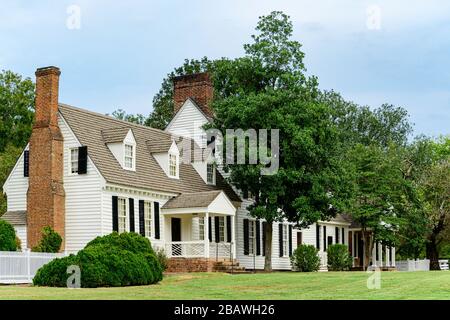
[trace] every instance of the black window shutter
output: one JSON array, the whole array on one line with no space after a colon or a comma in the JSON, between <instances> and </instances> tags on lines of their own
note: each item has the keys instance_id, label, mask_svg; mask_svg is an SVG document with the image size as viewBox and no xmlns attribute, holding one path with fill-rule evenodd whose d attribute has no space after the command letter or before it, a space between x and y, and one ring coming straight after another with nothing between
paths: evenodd
<instances>
[{"instance_id":1,"label":"black window shutter","mask_svg":"<svg viewBox=\"0 0 450 320\"><path fill-rule=\"evenodd\" d=\"M231 220L232 222L231 216L226 216L226 221L227 237L227 242L231 242L232 240L232 227Z\"/></svg>"},{"instance_id":2,"label":"black window shutter","mask_svg":"<svg viewBox=\"0 0 450 320\"><path fill-rule=\"evenodd\" d=\"M257 219L255 223L256 225L256 255L261 255L261 247L260 243L261 239L260 232L260 221L258 220Z\"/></svg>"},{"instance_id":3,"label":"black window shutter","mask_svg":"<svg viewBox=\"0 0 450 320\"><path fill-rule=\"evenodd\" d=\"M87 146L82 146L78 148L78 174L86 174L87 172Z\"/></svg>"},{"instance_id":4,"label":"black window shutter","mask_svg":"<svg viewBox=\"0 0 450 320\"><path fill-rule=\"evenodd\" d=\"M160 206L159 202L154 202L154 216L155 224L154 222L155 228L155 232L154 230L155 238L156 239L160 239Z\"/></svg>"},{"instance_id":5,"label":"black window shutter","mask_svg":"<svg viewBox=\"0 0 450 320\"><path fill-rule=\"evenodd\" d=\"M134 209L134 200L133 198L129 198L129 221L130 229L129 227L130 232L134 232L135 230L135 226Z\"/></svg>"},{"instance_id":6,"label":"black window shutter","mask_svg":"<svg viewBox=\"0 0 450 320\"><path fill-rule=\"evenodd\" d=\"M263 222L262 225L262 256L265 256L266 246L266 234L267 222Z\"/></svg>"},{"instance_id":7,"label":"black window shutter","mask_svg":"<svg viewBox=\"0 0 450 320\"><path fill-rule=\"evenodd\" d=\"M323 226L323 251L326 251L327 249L327 237L326 226Z\"/></svg>"},{"instance_id":8,"label":"black window shutter","mask_svg":"<svg viewBox=\"0 0 450 320\"><path fill-rule=\"evenodd\" d=\"M24 177L29 177L29 151L27 150L25 151L24 152L24 169L23 173Z\"/></svg>"},{"instance_id":9,"label":"black window shutter","mask_svg":"<svg viewBox=\"0 0 450 320\"><path fill-rule=\"evenodd\" d=\"M282 257L283 257L284 254L283 249L283 224L281 223L279 223L279 256Z\"/></svg>"},{"instance_id":10,"label":"black window shutter","mask_svg":"<svg viewBox=\"0 0 450 320\"><path fill-rule=\"evenodd\" d=\"M116 196L112 196L112 227L113 231L118 231L118 197Z\"/></svg>"},{"instance_id":11,"label":"black window shutter","mask_svg":"<svg viewBox=\"0 0 450 320\"><path fill-rule=\"evenodd\" d=\"M217 216L215 217L214 218L215 235L215 242L218 243L220 242L220 238L219 223L219 217Z\"/></svg>"},{"instance_id":12,"label":"black window shutter","mask_svg":"<svg viewBox=\"0 0 450 320\"><path fill-rule=\"evenodd\" d=\"M339 228L337 227L335 227L335 243L338 244L339 244L340 239L339 238Z\"/></svg>"},{"instance_id":13,"label":"black window shutter","mask_svg":"<svg viewBox=\"0 0 450 320\"><path fill-rule=\"evenodd\" d=\"M341 231L342 243L343 244L345 244L345 230L343 227Z\"/></svg>"},{"instance_id":14,"label":"black window shutter","mask_svg":"<svg viewBox=\"0 0 450 320\"><path fill-rule=\"evenodd\" d=\"M249 221L248 219L244 219L243 222L244 241L244 255L249 255Z\"/></svg>"},{"instance_id":15,"label":"black window shutter","mask_svg":"<svg viewBox=\"0 0 450 320\"><path fill-rule=\"evenodd\" d=\"M139 200L139 230L141 235L144 236L145 236L145 226L144 215L144 211L145 207L144 202L143 200Z\"/></svg>"},{"instance_id":16,"label":"black window shutter","mask_svg":"<svg viewBox=\"0 0 450 320\"><path fill-rule=\"evenodd\" d=\"M208 234L209 242L212 242L212 220L210 216L208 219Z\"/></svg>"},{"instance_id":17,"label":"black window shutter","mask_svg":"<svg viewBox=\"0 0 450 320\"><path fill-rule=\"evenodd\" d=\"M292 225L289 225L289 232L288 237L289 235L289 242L288 240L289 246L289 256L292 256Z\"/></svg>"},{"instance_id":18,"label":"black window shutter","mask_svg":"<svg viewBox=\"0 0 450 320\"><path fill-rule=\"evenodd\" d=\"M316 225L316 246L317 250L320 250L320 227L317 223Z\"/></svg>"}]
</instances>

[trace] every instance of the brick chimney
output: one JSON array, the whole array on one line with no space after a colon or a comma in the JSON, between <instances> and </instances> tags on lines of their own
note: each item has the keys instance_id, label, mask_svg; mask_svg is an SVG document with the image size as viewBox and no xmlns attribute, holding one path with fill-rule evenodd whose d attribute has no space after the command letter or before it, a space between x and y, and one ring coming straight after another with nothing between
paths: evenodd
<instances>
[{"instance_id":1,"label":"brick chimney","mask_svg":"<svg viewBox=\"0 0 450 320\"><path fill-rule=\"evenodd\" d=\"M173 81L174 83L174 114L176 114L181 107L188 98L192 98L206 115L211 116L213 115L212 111L209 105L213 98L213 87L212 82L208 73L196 73L198 74L193 74L175 77Z\"/></svg>"},{"instance_id":2,"label":"brick chimney","mask_svg":"<svg viewBox=\"0 0 450 320\"><path fill-rule=\"evenodd\" d=\"M65 237L65 193L63 185L63 138L58 123L58 95L60 70L56 67L37 68L36 75L35 119L29 145L29 186L27 194L27 240L29 248L33 248L39 243L43 227L50 226L62 236L63 240L61 251L64 249Z\"/></svg>"}]
</instances>

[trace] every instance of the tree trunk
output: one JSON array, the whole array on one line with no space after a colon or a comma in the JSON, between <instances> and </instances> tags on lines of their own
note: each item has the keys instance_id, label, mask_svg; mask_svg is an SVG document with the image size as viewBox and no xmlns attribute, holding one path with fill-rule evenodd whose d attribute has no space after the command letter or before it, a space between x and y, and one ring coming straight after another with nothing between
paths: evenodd
<instances>
[{"instance_id":1,"label":"tree trunk","mask_svg":"<svg viewBox=\"0 0 450 320\"><path fill-rule=\"evenodd\" d=\"M267 222L266 224L265 237L265 258L264 271L269 272L273 271L272 270L272 238L273 226L272 222Z\"/></svg>"},{"instance_id":2,"label":"tree trunk","mask_svg":"<svg viewBox=\"0 0 450 320\"><path fill-rule=\"evenodd\" d=\"M429 239L429 240L426 244L426 256L430 261L430 270L440 270L439 261L439 255L437 247L436 238L434 234L432 234Z\"/></svg>"}]
</instances>

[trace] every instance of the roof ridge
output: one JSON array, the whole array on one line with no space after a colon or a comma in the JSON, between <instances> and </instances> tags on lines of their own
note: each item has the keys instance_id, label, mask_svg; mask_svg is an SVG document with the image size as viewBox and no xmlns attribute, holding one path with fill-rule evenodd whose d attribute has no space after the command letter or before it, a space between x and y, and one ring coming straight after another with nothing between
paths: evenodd
<instances>
[{"instance_id":1,"label":"roof ridge","mask_svg":"<svg viewBox=\"0 0 450 320\"><path fill-rule=\"evenodd\" d=\"M115 121L115 122L122 123L125 125L137 127L146 129L160 133L162 133L166 135L170 136L174 135L163 130L143 125L138 124L124 120L118 119L113 117L109 115L107 115L97 112L92 111L82 108L70 105L63 103L58 103L59 107L63 107L68 108L93 115Z\"/></svg>"}]
</instances>

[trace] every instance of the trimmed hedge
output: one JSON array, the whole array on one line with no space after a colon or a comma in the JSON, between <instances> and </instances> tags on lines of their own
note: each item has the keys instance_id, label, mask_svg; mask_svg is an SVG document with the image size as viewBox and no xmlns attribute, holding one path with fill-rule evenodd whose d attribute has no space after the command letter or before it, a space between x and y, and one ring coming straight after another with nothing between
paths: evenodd
<instances>
[{"instance_id":1,"label":"trimmed hedge","mask_svg":"<svg viewBox=\"0 0 450 320\"><path fill-rule=\"evenodd\" d=\"M36 247L32 248L32 251L35 252L56 253L60 250L62 242L62 237L55 231L50 227L47 226L42 229L42 237L39 244Z\"/></svg>"},{"instance_id":2,"label":"trimmed hedge","mask_svg":"<svg viewBox=\"0 0 450 320\"><path fill-rule=\"evenodd\" d=\"M318 251L315 247L311 245L307 245L303 244L303 245L298 246L291 257L291 261L294 271L305 272L314 272L319 270L320 266L320 259L318 255Z\"/></svg>"},{"instance_id":3,"label":"trimmed hedge","mask_svg":"<svg viewBox=\"0 0 450 320\"><path fill-rule=\"evenodd\" d=\"M39 269L33 280L34 285L42 286L65 287L70 274L67 274L67 268L71 265L76 265L80 267L81 275L81 287L89 288L98 287L111 287L154 284L162 280L162 269L148 239L136 233L124 233L120 234L113 232L112 234L97 238L88 243L84 249L78 252L78 254L54 260Z\"/></svg>"},{"instance_id":4,"label":"trimmed hedge","mask_svg":"<svg viewBox=\"0 0 450 320\"><path fill-rule=\"evenodd\" d=\"M11 224L4 220L0 220L0 251L17 251L16 235L14 227Z\"/></svg>"},{"instance_id":5,"label":"trimmed hedge","mask_svg":"<svg viewBox=\"0 0 450 320\"><path fill-rule=\"evenodd\" d=\"M328 270L333 271L346 271L351 269L352 263L352 259L347 246L342 244L335 244L329 246L327 250Z\"/></svg>"}]
</instances>

